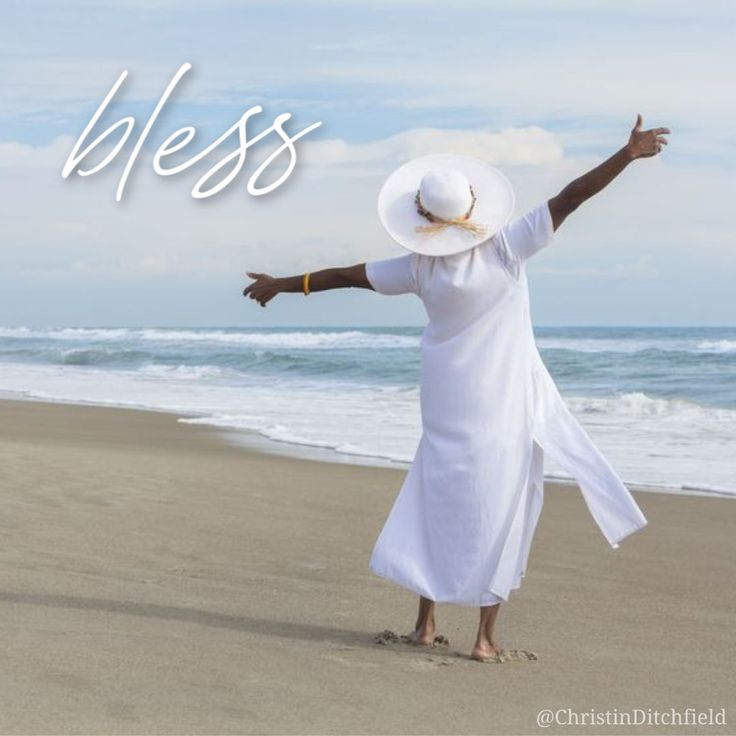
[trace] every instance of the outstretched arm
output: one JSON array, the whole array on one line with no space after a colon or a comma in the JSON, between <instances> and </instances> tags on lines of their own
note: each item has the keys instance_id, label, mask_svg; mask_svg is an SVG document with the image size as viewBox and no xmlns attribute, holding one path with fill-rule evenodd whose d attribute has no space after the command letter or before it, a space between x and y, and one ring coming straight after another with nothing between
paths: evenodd
<instances>
[{"instance_id":1,"label":"outstretched arm","mask_svg":"<svg viewBox=\"0 0 736 736\"><path fill-rule=\"evenodd\" d=\"M548 203L555 231L561 225L565 218L585 201L603 189L633 160L657 155L661 150L662 145L668 142L663 136L670 133L668 128L661 127L648 130L641 130L642 116L638 113L636 123L630 134L627 144L598 166L569 184L555 197L551 198Z\"/></svg>"},{"instance_id":2,"label":"outstretched arm","mask_svg":"<svg viewBox=\"0 0 736 736\"><path fill-rule=\"evenodd\" d=\"M309 292L342 288L355 287L373 289L366 276L365 271L365 264L361 263L350 267L325 269L311 273L309 277ZM265 308L266 303L279 293L303 293L303 275L277 278L261 273L247 272L246 276L256 280L244 289L243 295L257 301Z\"/></svg>"}]
</instances>

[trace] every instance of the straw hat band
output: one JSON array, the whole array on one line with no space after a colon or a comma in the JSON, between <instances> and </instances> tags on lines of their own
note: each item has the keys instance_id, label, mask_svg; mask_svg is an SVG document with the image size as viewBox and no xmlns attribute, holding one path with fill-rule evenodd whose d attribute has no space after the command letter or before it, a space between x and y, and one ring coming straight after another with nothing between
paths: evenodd
<instances>
[{"instance_id":1,"label":"straw hat band","mask_svg":"<svg viewBox=\"0 0 736 736\"><path fill-rule=\"evenodd\" d=\"M433 235L443 231L448 227L452 226L459 227L478 236L484 235L487 228L483 225L474 222L470 219L477 200L472 185L469 185L469 190L471 197L471 202L470 206L463 216L451 218L441 217L434 214L424 206L421 200L421 188L416 191L415 202L418 213L432 224L416 226L414 231L418 232Z\"/></svg>"}]
</instances>

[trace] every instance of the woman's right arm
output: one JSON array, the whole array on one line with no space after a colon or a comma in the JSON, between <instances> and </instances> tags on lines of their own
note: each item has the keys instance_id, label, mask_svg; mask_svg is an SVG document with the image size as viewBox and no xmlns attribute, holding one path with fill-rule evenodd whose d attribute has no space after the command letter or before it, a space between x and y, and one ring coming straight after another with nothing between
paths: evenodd
<instances>
[{"instance_id":1,"label":"woman's right arm","mask_svg":"<svg viewBox=\"0 0 736 736\"><path fill-rule=\"evenodd\" d=\"M355 287L373 289L366 276L365 263L348 267L323 269L309 274L309 292L342 288ZM247 272L247 276L255 280L243 290L243 295L257 301L263 306L279 293L303 293L304 275L276 278L263 273Z\"/></svg>"}]
</instances>

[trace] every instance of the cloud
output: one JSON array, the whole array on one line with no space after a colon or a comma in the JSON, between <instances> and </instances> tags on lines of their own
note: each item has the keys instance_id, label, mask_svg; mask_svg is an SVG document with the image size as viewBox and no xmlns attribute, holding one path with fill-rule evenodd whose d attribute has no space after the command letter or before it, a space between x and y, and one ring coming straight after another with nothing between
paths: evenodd
<instances>
[{"instance_id":1,"label":"cloud","mask_svg":"<svg viewBox=\"0 0 736 736\"><path fill-rule=\"evenodd\" d=\"M258 270L284 271L365 260L372 254L390 254L395 249L375 218L375 195L383 179L394 165L421 153L451 150L505 164L561 164L564 153L553 135L539 127L498 131L415 129L363 144L351 144L341 140L314 141L296 149L305 151L289 181L272 195L253 199L246 194L245 182L262 155L255 146L243 171L227 189L210 200L194 202L189 194L198 172L186 172L170 178L159 177L152 171L150 150L139 157L123 202L115 203L114 192L130 143L106 169L89 177L61 178L61 168L75 139L66 135L38 147L13 141L0 144L0 195L7 205L2 248L5 267L21 278L59 281L68 278L118 279L124 276L186 275L207 278L242 269L246 261Z\"/></svg>"},{"instance_id":2,"label":"cloud","mask_svg":"<svg viewBox=\"0 0 736 736\"><path fill-rule=\"evenodd\" d=\"M557 133L605 128L606 142L629 124L638 111L689 136L689 145L706 144L715 131L727 142L734 110L733 96L727 94L735 69L731 49L732 7L725 3L610 4L520 2L496 5L482 2L432 3L432 12L419 13L412 2L398 3L389 21L376 22L375 12L366 3L293 3L287 13L257 2L246 16L247 3L213 3L200 12L192 2L174 10L167 1L141 0L162 10L151 14L157 22L142 23L139 8L123 2L45 5L45 24L36 24L22 5L16 17L17 33L5 28L1 113L12 119L54 113L75 121L80 109L98 103L123 68L131 70L121 98L130 103L152 105L180 63L188 59L195 67L174 97L182 104L237 108L247 99L251 104L288 100L296 106L318 107L348 116L354 106L373 108L367 120L351 119L350 134L363 135L374 119L394 121L394 128L433 124L447 112L456 128L485 115L503 125L519 121L554 121ZM95 34L86 33L81 17L88 6L95 8ZM564 143L575 145L574 133Z\"/></svg>"},{"instance_id":3,"label":"cloud","mask_svg":"<svg viewBox=\"0 0 736 736\"><path fill-rule=\"evenodd\" d=\"M71 150L75 139L71 136L60 136L47 145L36 146L15 141L0 142L0 167L21 169L46 168L61 166L60 162L64 160Z\"/></svg>"},{"instance_id":4,"label":"cloud","mask_svg":"<svg viewBox=\"0 0 736 736\"><path fill-rule=\"evenodd\" d=\"M259 267L289 271L314 263L328 266L337 255L343 263L363 261L369 253L390 255L395 249L375 219L375 197L386 174L394 165L415 155L445 149L483 157L504 167L517 193L517 214L553 195L569 181L601 162L599 157L567 157L553 134L538 127L489 131L415 129L367 143L351 144L339 139L310 142L289 181L272 195L253 199L244 192L252 161L225 191L205 202L191 200L190 190L199 173L185 173L165 179L154 175L148 154L139 158L122 204L113 199L124 156L97 175L61 180L60 170L74 140L64 136L43 147L10 142L0 145L0 194L6 205L2 248L6 270L27 273L88 273L113 278L121 274L219 274L248 259ZM725 204L728 174L714 169L669 166L663 158L634 163L607 190L584 205L562 226L562 246L540 256L540 275L584 270L588 275L645 276L654 268L665 273L674 268L703 269L733 265L729 223L718 216ZM692 181L706 182L695 193ZM671 217L676 212L688 213L684 218Z\"/></svg>"},{"instance_id":5,"label":"cloud","mask_svg":"<svg viewBox=\"0 0 736 736\"><path fill-rule=\"evenodd\" d=\"M439 152L480 157L492 163L509 165L554 163L562 159L563 151L554 134L535 125L523 128L506 128L498 132L487 130L445 130L433 128L418 128L405 131L379 140L352 145L341 138L305 143L305 161L324 166L363 163L399 163L418 156Z\"/></svg>"},{"instance_id":6,"label":"cloud","mask_svg":"<svg viewBox=\"0 0 736 736\"><path fill-rule=\"evenodd\" d=\"M418 156L439 152L473 156L501 165L553 164L561 161L565 153L554 134L537 126L522 128L506 128L500 131L423 128L410 129L394 135L364 143L349 143L343 139L305 140L297 143L299 166L307 164L313 172L352 164L381 165L398 164ZM76 139L71 136L60 136L47 145L32 145L15 141L0 143L0 168L59 168L69 154ZM216 162L235 145L234 136L222 149L211 154L207 161ZM151 167L150 153L141 155L137 163L138 168ZM103 158L107 150L103 144L92 154L96 160ZM129 140L125 148L117 155L122 160L129 153L132 145ZM251 158L258 157L257 146L247 153ZM92 141L99 131L95 129L87 138ZM113 135L113 141L118 139L120 132Z\"/></svg>"}]
</instances>

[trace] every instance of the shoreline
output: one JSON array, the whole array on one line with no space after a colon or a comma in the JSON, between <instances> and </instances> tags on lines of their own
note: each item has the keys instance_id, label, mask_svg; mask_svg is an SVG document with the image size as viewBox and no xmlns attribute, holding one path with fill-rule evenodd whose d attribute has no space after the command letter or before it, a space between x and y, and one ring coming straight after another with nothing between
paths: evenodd
<instances>
[{"instance_id":1,"label":"shoreline","mask_svg":"<svg viewBox=\"0 0 736 736\"><path fill-rule=\"evenodd\" d=\"M363 467L379 467L407 471L411 464L385 457L339 451L332 448L274 439L254 430L215 424L205 421L204 415L140 406L132 406L37 397L28 394L0 389L0 403L6 401L16 401L69 406L95 407L126 411L152 412L176 417L178 423L203 427L219 435L223 440L235 446L270 455ZM653 485L624 479L624 483L630 490L671 495L736 499L736 491L690 486L676 486L664 484ZM545 482L576 488L574 478L545 474Z\"/></svg>"},{"instance_id":2,"label":"shoreline","mask_svg":"<svg viewBox=\"0 0 736 736\"><path fill-rule=\"evenodd\" d=\"M537 713L544 708L609 709L725 708L727 725L693 728L692 733L729 733L736 709L733 691L736 591L731 585L736 505L725 499L634 492L650 524L612 550L597 530L578 489L549 482L524 584L501 609L496 631L503 647L533 650L539 660L486 666L469 660L478 612L472 608L438 604L438 631L450 639L448 650L419 650L403 645L379 646L373 638L384 629L407 634L416 615L416 595L369 572L369 555L403 479L403 470L276 456L224 442L220 431L182 423L169 413L21 400L0 402L0 443L3 549L0 559L0 623L4 636L4 666L0 675L0 731L15 733L411 733L416 734L535 733ZM631 733L683 733L683 729L644 727Z\"/></svg>"}]
</instances>

